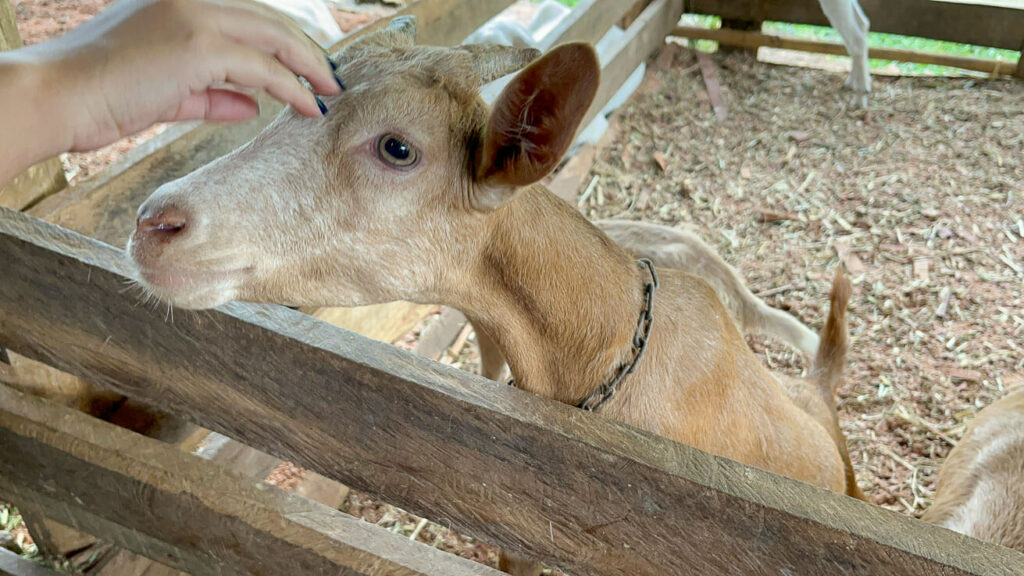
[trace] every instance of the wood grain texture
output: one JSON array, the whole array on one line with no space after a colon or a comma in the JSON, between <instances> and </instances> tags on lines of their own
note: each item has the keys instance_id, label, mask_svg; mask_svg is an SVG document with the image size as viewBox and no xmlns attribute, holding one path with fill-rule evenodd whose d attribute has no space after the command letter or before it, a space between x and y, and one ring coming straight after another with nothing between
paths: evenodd
<instances>
[{"instance_id":1,"label":"wood grain texture","mask_svg":"<svg viewBox=\"0 0 1024 576\"><path fill-rule=\"evenodd\" d=\"M344 329L352 331L381 342L392 343L409 333L435 306L401 302L390 303L348 308L334 307L304 310L319 319Z\"/></svg>"},{"instance_id":2,"label":"wood grain texture","mask_svg":"<svg viewBox=\"0 0 1024 576\"><path fill-rule=\"evenodd\" d=\"M666 35L678 22L683 10L683 0L656 0L649 5L634 21L612 50L612 56L602 63L602 73L601 84L595 97L594 103L581 123L580 127L586 127L614 95L637 67L664 43Z\"/></svg>"},{"instance_id":3,"label":"wood grain texture","mask_svg":"<svg viewBox=\"0 0 1024 576\"><path fill-rule=\"evenodd\" d=\"M123 252L18 213L0 210L0 259L8 268L0 286L0 345L104 384L258 448L395 503L415 513L577 573L604 575L721 574L797 574L1008 575L1024 573L1024 557L840 495L773 475L417 357L404 351L343 331L284 307L233 303L213 311L176 313L173 325L122 289L129 266ZM28 471L47 466L52 455L33 449L17 464ZM14 480L17 490L70 490L64 483L28 484ZM69 494L54 494L49 499L73 505ZM128 442L111 447L111 454L132 449ZM110 513L100 500L89 510ZM20 406L2 421L24 412Z\"/></svg>"},{"instance_id":4,"label":"wood grain texture","mask_svg":"<svg viewBox=\"0 0 1024 576\"><path fill-rule=\"evenodd\" d=\"M16 24L15 14L10 0L0 0L0 51L15 49L21 47L22 43Z\"/></svg>"},{"instance_id":5,"label":"wood grain texture","mask_svg":"<svg viewBox=\"0 0 1024 576\"><path fill-rule=\"evenodd\" d=\"M63 166L59 158L50 158L34 165L25 170L5 185L0 186L0 206L21 210L28 208L45 198L63 190L68 184L63 170Z\"/></svg>"},{"instance_id":6,"label":"wood grain texture","mask_svg":"<svg viewBox=\"0 0 1024 576\"><path fill-rule=\"evenodd\" d=\"M162 184L185 175L244 144L261 131L281 111L281 105L269 98L260 97L261 114L251 121L239 124L201 124L185 130L176 130L153 146L149 146L133 158L135 162L130 166L122 166L116 174L101 176L102 180L98 185L88 181L63 192L60 196L42 204L29 213L116 246L124 246L134 226L137 207ZM418 42L425 44L451 45L461 41L490 17L510 4L512 0L418 0L395 15L412 14L419 18ZM336 49L383 26L385 20L372 23L356 31L336 45Z\"/></svg>"},{"instance_id":7,"label":"wood grain texture","mask_svg":"<svg viewBox=\"0 0 1024 576\"><path fill-rule=\"evenodd\" d=\"M1021 50L1021 32L1024 28L1024 9L931 0L858 0L871 22L871 31L892 33L1015 50ZM687 13L719 15L726 19L753 21L767 20L829 26L817 0L686 0Z\"/></svg>"},{"instance_id":8,"label":"wood grain texture","mask_svg":"<svg viewBox=\"0 0 1024 576\"><path fill-rule=\"evenodd\" d=\"M546 37L546 42L539 47L543 53L562 43L577 41L584 41L596 44L605 34L608 30L633 8L630 4L619 0L581 0L566 17L561 20L558 24Z\"/></svg>"},{"instance_id":9,"label":"wood grain texture","mask_svg":"<svg viewBox=\"0 0 1024 576\"><path fill-rule=\"evenodd\" d=\"M186 454L156 440L146 438L64 407L0 387L0 444L5 448L0 463L0 493L33 501L51 516L86 531L103 534L119 545L195 575L275 575L484 576L498 573L480 564L445 553L331 509Z\"/></svg>"}]
</instances>

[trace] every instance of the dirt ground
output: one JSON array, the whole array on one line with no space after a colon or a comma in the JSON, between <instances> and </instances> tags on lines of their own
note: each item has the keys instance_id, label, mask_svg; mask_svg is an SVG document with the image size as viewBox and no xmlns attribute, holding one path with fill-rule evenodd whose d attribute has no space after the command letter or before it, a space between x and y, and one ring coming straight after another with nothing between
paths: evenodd
<instances>
[{"instance_id":1,"label":"dirt ground","mask_svg":"<svg viewBox=\"0 0 1024 576\"><path fill-rule=\"evenodd\" d=\"M861 485L875 504L918 516L931 501L938 467L976 411L999 397L1024 366L1024 83L1009 79L877 78L868 110L849 110L840 91L843 75L759 63L745 55L713 56L728 112L725 121L715 118L694 53L684 49L659 59L641 92L620 111L617 135L591 171L591 192L582 206L588 217L638 219L672 225L691 223L730 262L739 268L754 293L819 329L834 268L842 262L855 281L850 313L852 351L839 409ZM795 374L805 367L783 346L750 339L769 365Z\"/></svg>"},{"instance_id":2,"label":"dirt ground","mask_svg":"<svg viewBox=\"0 0 1024 576\"><path fill-rule=\"evenodd\" d=\"M581 187L581 209L591 218L640 219L670 225L693 224L770 304L788 311L815 329L820 327L833 269L842 264L856 282L850 313L852 352L838 408L862 489L878 505L917 517L930 503L938 468L976 411L1002 395L1024 370L1024 83L1007 79L877 78L868 110L849 110L839 73L762 64L743 54L713 55L727 113L723 121L714 115L694 53L682 47L657 58L640 92L616 115L615 134ZM393 531L417 536L418 540L495 566L496 549L354 492L342 509ZM94 15L108 0L14 0L18 23L26 44L38 43ZM95 173L162 127L96 152L68 156L65 167L77 180ZM794 374L805 368L798 356L781 344L752 337L751 346L773 367ZM466 369L477 369L472 337L466 346L444 360ZM367 16L351 15L342 28L353 28Z\"/></svg>"}]
</instances>

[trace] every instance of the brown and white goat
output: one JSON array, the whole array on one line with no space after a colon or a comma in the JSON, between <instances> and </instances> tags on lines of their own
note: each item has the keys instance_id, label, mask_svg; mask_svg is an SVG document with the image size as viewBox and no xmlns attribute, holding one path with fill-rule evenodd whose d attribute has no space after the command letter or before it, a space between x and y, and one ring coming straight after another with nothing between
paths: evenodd
<instances>
[{"instance_id":1,"label":"brown and white goat","mask_svg":"<svg viewBox=\"0 0 1024 576\"><path fill-rule=\"evenodd\" d=\"M981 410L967 428L965 435L949 455L941 468L934 504L925 512L922 519L979 539L1024 551L1024 388L1020 388Z\"/></svg>"},{"instance_id":2,"label":"brown and white goat","mask_svg":"<svg viewBox=\"0 0 1024 576\"><path fill-rule=\"evenodd\" d=\"M592 47L580 43L560 46L529 65L506 87L491 111L476 94L482 83L519 68L538 55L535 50L500 47L415 47L415 20L397 18L387 29L349 45L335 58L349 90L326 101L331 112L321 119L304 118L288 108L251 143L183 178L160 187L139 209L137 226L128 248L145 286L159 297L185 308L207 308L235 299L298 305L357 305L401 299L456 307L496 341L521 389L574 406L613 376L630 359L648 277L634 259L574 209L537 184L562 158L598 87L600 69ZM834 418L831 396L846 357L845 309L849 283L838 278L814 374L804 381L772 374L752 353L708 282L682 272L663 269L653 309L655 323L644 358L600 411L606 416L753 466L840 492L856 490Z\"/></svg>"}]
</instances>

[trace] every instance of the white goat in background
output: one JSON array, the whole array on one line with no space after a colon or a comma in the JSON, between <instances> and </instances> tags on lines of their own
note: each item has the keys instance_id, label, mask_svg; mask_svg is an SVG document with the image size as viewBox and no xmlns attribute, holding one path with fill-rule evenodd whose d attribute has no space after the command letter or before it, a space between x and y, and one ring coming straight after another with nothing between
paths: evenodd
<instances>
[{"instance_id":1,"label":"white goat in background","mask_svg":"<svg viewBox=\"0 0 1024 576\"><path fill-rule=\"evenodd\" d=\"M855 92L851 104L860 107L867 106L867 96L871 91L871 80L868 67L868 46L867 39L870 23L857 0L819 0L822 9L833 28L840 34L851 58L851 72L844 84Z\"/></svg>"}]
</instances>

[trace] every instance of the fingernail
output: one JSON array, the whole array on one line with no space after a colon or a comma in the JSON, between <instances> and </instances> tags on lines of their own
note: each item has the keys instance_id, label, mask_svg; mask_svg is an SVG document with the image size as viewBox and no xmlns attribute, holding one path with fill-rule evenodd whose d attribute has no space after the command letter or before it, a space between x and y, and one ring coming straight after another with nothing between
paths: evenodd
<instances>
[{"instance_id":1,"label":"fingernail","mask_svg":"<svg viewBox=\"0 0 1024 576\"><path fill-rule=\"evenodd\" d=\"M332 71L336 71L338 67L336 63L334 63L330 56L326 55L324 56L327 60L332 70Z\"/></svg>"},{"instance_id":2,"label":"fingernail","mask_svg":"<svg viewBox=\"0 0 1024 576\"><path fill-rule=\"evenodd\" d=\"M320 110L322 115L326 115L328 111L327 107L324 103L318 96L314 96L316 102Z\"/></svg>"},{"instance_id":3,"label":"fingernail","mask_svg":"<svg viewBox=\"0 0 1024 576\"><path fill-rule=\"evenodd\" d=\"M337 74L334 74L334 78L337 84L340 88L342 90L346 90L346 88L344 84L340 78Z\"/></svg>"}]
</instances>

